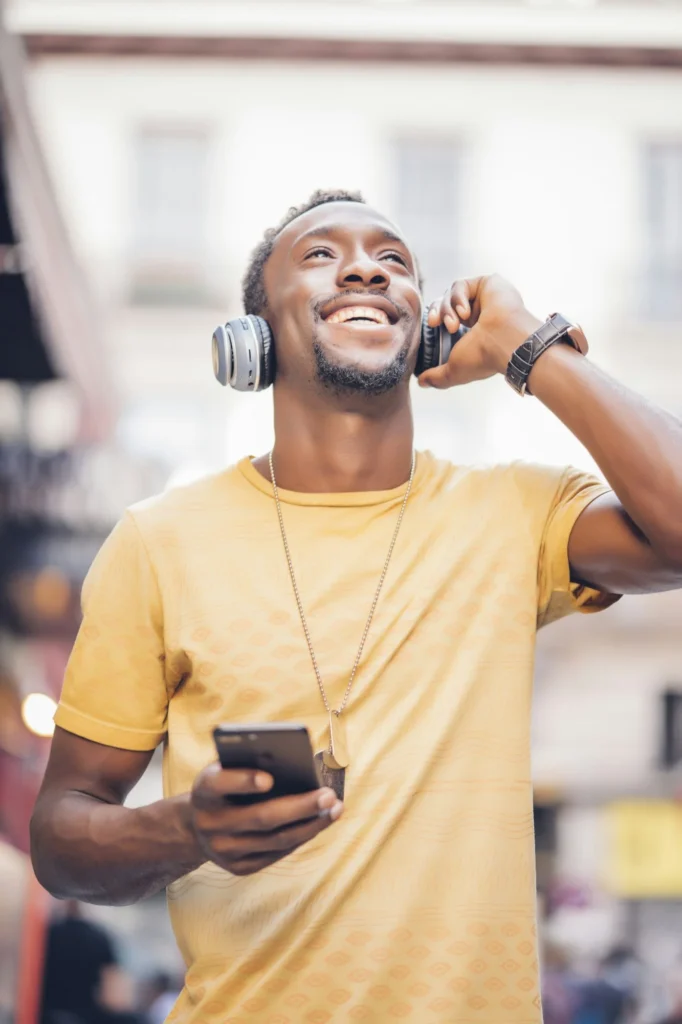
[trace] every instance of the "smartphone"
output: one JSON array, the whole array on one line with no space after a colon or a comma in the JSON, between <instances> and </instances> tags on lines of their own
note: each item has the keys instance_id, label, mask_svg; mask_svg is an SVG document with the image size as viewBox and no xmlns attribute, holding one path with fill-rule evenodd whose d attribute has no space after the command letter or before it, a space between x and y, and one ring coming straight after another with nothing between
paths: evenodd
<instances>
[{"instance_id":1,"label":"smartphone","mask_svg":"<svg viewBox=\"0 0 682 1024\"><path fill-rule=\"evenodd\" d=\"M264 793L244 794L230 796L230 803L245 804L263 801L282 796L298 794L317 789L321 786L307 728L301 724L278 723L261 724L224 724L215 728L213 734L220 764L225 769L241 768L258 769L273 775L273 787Z\"/></svg>"}]
</instances>

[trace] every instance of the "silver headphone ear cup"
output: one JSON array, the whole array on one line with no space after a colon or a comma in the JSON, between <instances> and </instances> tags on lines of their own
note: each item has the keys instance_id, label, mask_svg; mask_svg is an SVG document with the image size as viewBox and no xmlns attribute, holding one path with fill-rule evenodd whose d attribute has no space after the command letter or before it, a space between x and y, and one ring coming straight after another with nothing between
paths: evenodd
<instances>
[{"instance_id":1,"label":"silver headphone ear cup","mask_svg":"<svg viewBox=\"0 0 682 1024\"><path fill-rule=\"evenodd\" d=\"M220 324L214 332L212 338L212 359L214 375L220 384L224 386L228 384L231 373L231 355L229 342L225 328Z\"/></svg>"},{"instance_id":2,"label":"silver headphone ear cup","mask_svg":"<svg viewBox=\"0 0 682 1024\"><path fill-rule=\"evenodd\" d=\"M270 326L266 320L257 316L249 316L258 335L261 346L261 371L259 385L257 390L264 390L273 383L275 375L276 359L273 335Z\"/></svg>"},{"instance_id":3,"label":"silver headphone ear cup","mask_svg":"<svg viewBox=\"0 0 682 1024\"><path fill-rule=\"evenodd\" d=\"M212 347L214 373L221 384L228 384L236 390L247 392L263 390L271 383L274 377L274 347L270 328L266 321L258 317L250 315L229 321L223 326L219 326L214 333Z\"/></svg>"}]
</instances>

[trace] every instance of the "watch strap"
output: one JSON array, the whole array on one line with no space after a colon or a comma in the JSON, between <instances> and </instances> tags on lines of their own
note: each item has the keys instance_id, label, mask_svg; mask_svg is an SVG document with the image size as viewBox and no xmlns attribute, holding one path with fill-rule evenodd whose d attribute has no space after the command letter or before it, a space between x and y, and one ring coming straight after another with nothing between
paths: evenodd
<instances>
[{"instance_id":1,"label":"watch strap","mask_svg":"<svg viewBox=\"0 0 682 1024\"><path fill-rule=\"evenodd\" d=\"M529 392L528 387L528 378L537 359L550 347L558 342L569 344L577 350L581 351L580 347L569 332L574 328L574 324L560 314L554 313L524 342L514 351L508 364L505 376L506 380L515 391L522 396Z\"/></svg>"}]
</instances>

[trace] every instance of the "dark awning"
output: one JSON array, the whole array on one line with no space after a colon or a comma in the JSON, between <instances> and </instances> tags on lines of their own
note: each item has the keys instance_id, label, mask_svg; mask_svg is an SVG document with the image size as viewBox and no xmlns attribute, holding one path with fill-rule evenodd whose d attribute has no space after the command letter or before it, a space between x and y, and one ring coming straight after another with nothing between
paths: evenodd
<instances>
[{"instance_id":1,"label":"dark awning","mask_svg":"<svg viewBox=\"0 0 682 1024\"><path fill-rule=\"evenodd\" d=\"M11 379L21 383L36 383L52 379L56 376L33 306L21 264L21 250L17 233L12 222L7 184L8 179L0 124L0 379Z\"/></svg>"},{"instance_id":2,"label":"dark awning","mask_svg":"<svg viewBox=\"0 0 682 1024\"><path fill-rule=\"evenodd\" d=\"M60 376L72 381L80 396L84 413L81 441L96 441L108 437L116 420L117 401L100 332L92 330L99 317L85 278L75 256L56 199L24 87L25 61L21 42L7 31L0 17L0 378L39 383Z\"/></svg>"}]
</instances>

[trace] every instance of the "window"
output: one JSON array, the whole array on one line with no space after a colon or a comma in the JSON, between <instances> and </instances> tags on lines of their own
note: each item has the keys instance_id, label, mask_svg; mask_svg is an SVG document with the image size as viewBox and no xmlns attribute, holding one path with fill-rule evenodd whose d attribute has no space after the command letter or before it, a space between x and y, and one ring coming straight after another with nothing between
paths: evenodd
<instances>
[{"instance_id":1,"label":"window","mask_svg":"<svg viewBox=\"0 0 682 1024\"><path fill-rule=\"evenodd\" d=\"M658 320L682 320L682 141L649 144L645 152L645 232L646 316Z\"/></svg>"},{"instance_id":2,"label":"window","mask_svg":"<svg viewBox=\"0 0 682 1024\"><path fill-rule=\"evenodd\" d=\"M153 128L140 132L135 142L135 182L133 227L134 297L139 301L194 301L201 296L204 284L204 260L207 226L207 171L208 139L203 132Z\"/></svg>"},{"instance_id":3,"label":"window","mask_svg":"<svg viewBox=\"0 0 682 1024\"><path fill-rule=\"evenodd\" d=\"M455 277L459 252L458 215L459 157L458 145L451 139L415 138L397 138L393 144L392 161L394 180L394 207L396 219L417 256L425 283L425 297L430 301L445 290Z\"/></svg>"}]
</instances>

